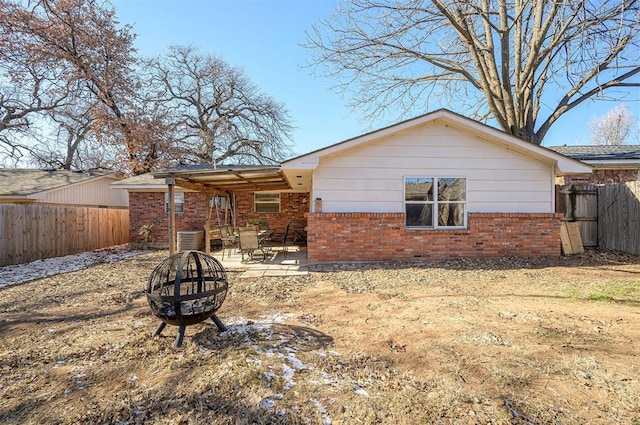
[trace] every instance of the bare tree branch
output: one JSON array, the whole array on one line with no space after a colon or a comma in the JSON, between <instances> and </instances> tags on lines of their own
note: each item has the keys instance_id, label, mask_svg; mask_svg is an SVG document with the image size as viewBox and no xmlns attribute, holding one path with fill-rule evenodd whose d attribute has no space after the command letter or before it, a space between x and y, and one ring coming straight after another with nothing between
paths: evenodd
<instances>
[{"instance_id":1,"label":"bare tree branch","mask_svg":"<svg viewBox=\"0 0 640 425\"><path fill-rule=\"evenodd\" d=\"M489 116L505 131L537 144L541 143L548 130L564 113L587 100L615 88L640 86L637 76L640 71L640 14L638 0L620 0L603 2L598 0L535 1L515 0L434 0L409 1L353 0L341 5L334 15L318 24L307 35L307 46L315 56L310 65L318 75L339 80L336 88L351 96L351 107L362 109L371 122L393 110L400 110L398 118L424 112L434 105L443 106L458 105L474 118Z\"/></svg>"},{"instance_id":2,"label":"bare tree branch","mask_svg":"<svg viewBox=\"0 0 640 425\"><path fill-rule=\"evenodd\" d=\"M291 123L285 107L259 91L244 75L241 70L232 67L221 59L213 56L202 55L193 47L173 46L163 57L147 60L147 67L150 77L148 85L158 94L156 99L171 115L170 119L175 125L181 147L181 157L183 161L194 163L206 163L232 161L238 164L247 163L279 163L291 154L290 139Z\"/></svg>"}]
</instances>

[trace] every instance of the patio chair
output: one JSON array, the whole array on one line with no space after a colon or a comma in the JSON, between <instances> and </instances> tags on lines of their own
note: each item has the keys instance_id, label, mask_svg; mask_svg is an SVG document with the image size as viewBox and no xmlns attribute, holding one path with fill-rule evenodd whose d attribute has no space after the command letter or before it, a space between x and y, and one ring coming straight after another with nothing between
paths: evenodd
<instances>
[{"instance_id":1,"label":"patio chair","mask_svg":"<svg viewBox=\"0 0 640 425\"><path fill-rule=\"evenodd\" d=\"M268 249L267 245L263 244L261 238L259 238L258 233L254 227L238 228L238 241L239 247L242 257L242 261L247 261L244 256L246 255L250 261L257 250L261 251L264 258Z\"/></svg>"},{"instance_id":2,"label":"patio chair","mask_svg":"<svg viewBox=\"0 0 640 425\"><path fill-rule=\"evenodd\" d=\"M294 229L295 235L293 242L294 244L305 245L307 244L307 240L304 231L296 229Z\"/></svg>"},{"instance_id":3,"label":"patio chair","mask_svg":"<svg viewBox=\"0 0 640 425\"><path fill-rule=\"evenodd\" d=\"M230 226L226 225L222 225L224 226L220 226L220 230L222 245L222 259L224 260L225 251L227 251L228 258L231 258L231 252L236 250L237 244L237 240L234 234L230 230Z\"/></svg>"}]
</instances>

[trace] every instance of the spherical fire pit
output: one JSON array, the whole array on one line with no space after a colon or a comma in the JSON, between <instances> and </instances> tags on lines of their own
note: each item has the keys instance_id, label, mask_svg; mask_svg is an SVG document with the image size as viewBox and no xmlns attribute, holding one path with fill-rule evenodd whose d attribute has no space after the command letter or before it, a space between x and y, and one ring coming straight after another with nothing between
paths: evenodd
<instances>
[{"instance_id":1,"label":"spherical fire pit","mask_svg":"<svg viewBox=\"0 0 640 425\"><path fill-rule=\"evenodd\" d=\"M154 337L160 334L167 324L179 326L175 347L181 346L186 326L198 323L211 318L220 331L226 331L226 327L217 317L215 313L221 306L227 294L228 284L225 270L218 260L200 251L189 250L172 255L159 264L151 274L148 282L146 294L149 305L154 313L162 322L153 334Z\"/></svg>"}]
</instances>

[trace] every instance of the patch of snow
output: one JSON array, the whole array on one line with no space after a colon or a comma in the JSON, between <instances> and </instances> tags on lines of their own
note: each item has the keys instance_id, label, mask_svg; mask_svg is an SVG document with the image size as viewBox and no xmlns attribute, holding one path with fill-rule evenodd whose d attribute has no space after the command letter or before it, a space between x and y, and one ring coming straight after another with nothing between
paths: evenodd
<instances>
[{"instance_id":1,"label":"patch of snow","mask_svg":"<svg viewBox=\"0 0 640 425\"><path fill-rule=\"evenodd\" d=\"M8 286L27 282L59 274L81 270L100 263L116 263L121 261L126 258L148 252L141 250L129 250L124 246L117 246L94 251L60 257L37 260L29 263L0 267L0 288Z\"/></svg>"},{"instance_id":2,"label":"patch of snow","mask_svg":"<svg viewBox=\"0 0 640 425\"><path fill-rule=\"evenodd\" d=\"M369 397L369 395L367 391L362 388L356 385L354 389L356 394L361 395L367 397Z\"/></svg>"},{"instance_id":3,"label":"patch of snow","mask_svg":"<svg viewBox=\"0 0 640 425\"><path fill-rule=\"evenodd\" d=\"M279 323L279 324L283 323L287 319L291 319L295 317L293 314L289 313L277 313L273 315L262 315L261 317L274 323Z\"/></svg>"},{"instance_id":4,"label":"patch of snow","mask_svg":"<svg viewBox=\"0 0 640 425\"><path fill-rule=\"evenodd\" d=\"M284 385L285 390L288 390L295 386L295 381L294 383L293 378L295 374L295 369L290 367L284 363L282 365L283 374L283 378L285 381L285 387Z\"/></svg>"},{"instance_id":5,"label":"patch of snow","mask_svg":"<svg viewBox=\"0 0 640 425\"><path fill-rule=\"evenodd\" d=\"M261 400L259 404L259 407L263 409L272 409L275 405L275 404L274 400L270 397L266 397Z\"/></svg>"},{"instance_id":6,"label":"patch of snow","mask_svg":"<svg viewBox=\"0 0 640 425\"><path fill-rule=\"evenodd\" d=\"M332 425L332 420L327 416L327 412L325 407L317 400L313 398L309 400L318 410L323 417L323 425Z\"/></svg>"}]
</instances>

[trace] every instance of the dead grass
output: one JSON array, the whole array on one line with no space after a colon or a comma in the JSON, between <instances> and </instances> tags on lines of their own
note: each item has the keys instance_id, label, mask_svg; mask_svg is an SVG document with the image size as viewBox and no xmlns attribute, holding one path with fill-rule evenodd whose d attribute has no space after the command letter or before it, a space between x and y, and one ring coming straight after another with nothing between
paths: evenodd
<instances>
[{"instance_id":1,"label":"dead grass","mask_svg":"<svg viewBox=\"0 0 640 425\"><path fill-rule=\"evenodd\" d=\"M357 265L322 268L308 277L243 279L230 272L230 291L219 315L230 330L220 334L211 322L189 326L182 349L173 349L176 328L169 326L159 338L149 338L158 323L148 308L144 294L147 277L167 252L156 252L127 259L120 264L105 264L0 290L0 424L152 423L157 424L461 424L640 424L640 342L638 295L640 267L635 257L598 253L546 262L535 260L451 261L426 264Z\"/></svg>"}]
</instances>

